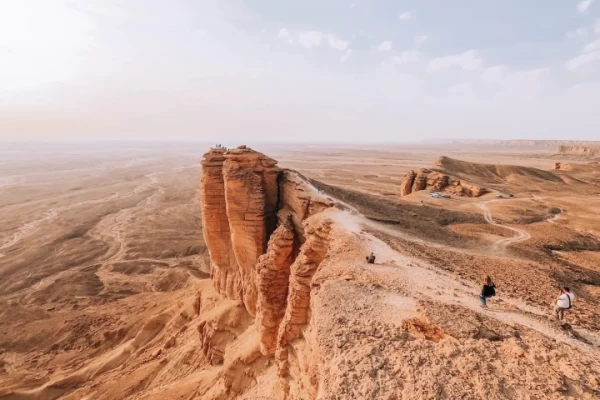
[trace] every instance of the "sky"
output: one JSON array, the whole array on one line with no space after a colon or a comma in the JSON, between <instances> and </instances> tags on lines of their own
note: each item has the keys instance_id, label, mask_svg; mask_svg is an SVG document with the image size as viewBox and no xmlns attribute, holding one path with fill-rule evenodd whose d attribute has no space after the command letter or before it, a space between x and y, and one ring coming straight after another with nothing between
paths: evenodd
<instances>
[{"instance_id":1,"label":"sky","mask_svg":"<svg viewBox=\"0 0 600 400\"><path fill-rule=\"evenodd\" d=\"M488 139L545 139L600 140L600 0L405 0L278 0L0 0L0 140L159 140L184 139L228 142L239 140L293 142L396 142L455 138Z\"/></svg>"}]
</instances>

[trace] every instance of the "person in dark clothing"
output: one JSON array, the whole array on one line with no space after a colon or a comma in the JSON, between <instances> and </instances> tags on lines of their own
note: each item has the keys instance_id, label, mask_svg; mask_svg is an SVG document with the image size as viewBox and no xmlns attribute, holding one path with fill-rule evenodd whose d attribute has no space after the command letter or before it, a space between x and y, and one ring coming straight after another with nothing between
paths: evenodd
<instances>
[{"instance_id":1,"label":"person in dark clothing","mask_svg":"<svg viewBox=\"0 0 600 400\"><path fill-rule=\"evenodd\" d=\"M491 298L491 297L495 296L496 292L495 291L495 287L496 287L492 280L490 276L487 276L485 279L480 296L479 297L482 304L480 305L484 308L487 308L487 299Z\"/></svg>"},{"instance_id":2,"label":"person in dark clothing","mask_svg":"<svg viewBox=\"0 0 600 400\"><path fill-rule=\"evenodd\" d=\"M373 264L375 261L375 257L373 252L371 252L369 256L366 257L367 262L371 264Z\"/></svg>"}]
</instances>

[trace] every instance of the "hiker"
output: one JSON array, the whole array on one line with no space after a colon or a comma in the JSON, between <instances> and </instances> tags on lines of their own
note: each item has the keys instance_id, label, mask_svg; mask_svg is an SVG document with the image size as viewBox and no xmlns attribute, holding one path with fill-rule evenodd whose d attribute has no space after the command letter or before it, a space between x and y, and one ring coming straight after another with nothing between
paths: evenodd
<instances>
[{"instance_id":1,"label":"hiker","mask_svg":"<svg viewBox=\"0 0 600 400\"><path fill-rule=\"evenodd\" d=\"M424 206L424 201L423 200L419 201L422 203L420 204Z\"/></svg>"},{"instance_id":2,"label":"hiker","mask_svg":"<svg viewBox=\"0 0 600 400\"><path fill-rule=\"evenodd\" d=\"M375 260L375 257L373 252L371 252L369 256L366 257L367 262L371 264L374 264Z\"/></svg>"},{"instance_id":3,"label":"hiker","mask_svg":"<svg viewBox=\"0 0 600 400\"><path fill-rule=\"evenodd\" d=\"M560 291L556 301L555 310L556 319L559 321L563 321L565 311L571 309L575 298L574 294L570 292L569 288L565 286Z\"/></svg>"},{"instance_id":4,"label":"hiker","mask_svg":"<svg viewBox=\"0 0 600 400\"><path fill-rule=\"evenodd\" d=\"M495 285L492 280L490 276L486 276L482 289L481 294L479 297L482 304L480 305L484 308L487 308L487 299L491 298L491 297L495 296L496 292L495 291Z\"/></svg>"}]
</instances>

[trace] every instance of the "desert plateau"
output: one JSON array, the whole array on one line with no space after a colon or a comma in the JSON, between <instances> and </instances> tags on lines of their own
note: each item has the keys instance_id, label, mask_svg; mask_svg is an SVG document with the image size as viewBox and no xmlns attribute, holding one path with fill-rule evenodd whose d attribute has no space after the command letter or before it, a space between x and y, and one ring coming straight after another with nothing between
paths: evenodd
<instances>
[{"instance_id":1,"label":"desert plateau","mask_svg":"<svg viewBox=\"0 0 600 400\"><path fill-rule=\"evenodd\" d=\"M0 148L0 400L130 400L197 399L215 400L478 399L600 399L600 142L451 140L407 144L371 145L231 143L220 145L193 142L3 143ZM556 320L553 308L560 287L568 286L577 297L562 322ZM485 276L493 279L497 292L483 309L479 297ZM372 251L375 263L365 260Z\"/></svg>"}]
</instances>

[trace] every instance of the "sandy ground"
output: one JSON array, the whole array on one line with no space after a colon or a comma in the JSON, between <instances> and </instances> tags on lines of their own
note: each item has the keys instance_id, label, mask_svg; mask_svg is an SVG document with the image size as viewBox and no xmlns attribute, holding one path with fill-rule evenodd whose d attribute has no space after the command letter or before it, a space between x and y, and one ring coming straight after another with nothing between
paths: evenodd
<instances>
[{"instance_id":1,"label":"sandy ground","mask_svg":"<svg viewBox=\"0 0 600 400\"><path fill-rule=\"evenodd\" d=\"M218 371L203 358L195 327L193 305L197 292L208 285L208 255L203 242L199 202L200 159L207 145L131 144L114 145L11 145L0 148L0 398L81 399L190 398L209 389L201 386L213 381ZM544 337L587 354L595 354L598 343L600 292L600 198L598 185L552 186L548 191L537 181L534 190L515 191L515 199L495 199L495 192L480 199L432 199L425 192L398 199L400 179L407 170L431 166L440 155L476 162L508 164L547 169L561 159L549 153L510 149L491 150L421 147L253 146L317 182L326 194L349 205L350 211L339 223L359 233L365 249L375 250L379 263L366 273L381 278L394 294L372 298L395 309L401 321L417 316L415 301L456 306L503 324L519 324ZM556 286L567 284L577 293L577 307L567 315L575 333L564 332L553 320L549 305L556 296ZM497 282L499 295L488 310L480 309L476 293L482 277L489 274ZM259 378L268 382L272 369Z\"/></svg>"}]
</instances>

